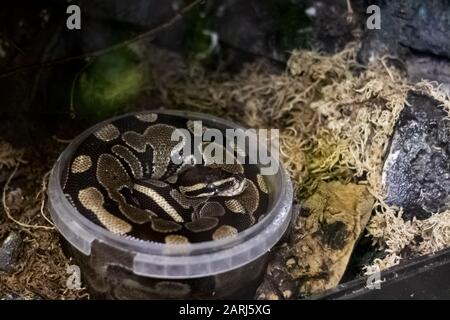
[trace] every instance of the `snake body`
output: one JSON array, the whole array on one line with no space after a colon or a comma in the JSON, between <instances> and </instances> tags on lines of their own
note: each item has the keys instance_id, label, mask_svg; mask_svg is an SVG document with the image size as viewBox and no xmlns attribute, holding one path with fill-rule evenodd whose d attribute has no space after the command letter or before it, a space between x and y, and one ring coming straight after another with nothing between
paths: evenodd
<instances>
[{"instance_id":1,"label":"snake body","mask_svg":"<svg viewBox=\"0 0 450 320\"><path fill-rule=\"evenodd\" d=\"M107 123L85 138L76 149L66 169L66 174L62 183L65 195L77 211L93 222L105 228L113 233L143 240L173 244L181 244L223 239L234 236L256 223L266 212L269 199L269 194L265 179L260 173L258 166L247 162L240 163L234 153L234 163L226 164L215 163L203 153L201 163L196 163L193 158L181 151L187 142L171 140L174 129L185 129L189 132L193 142L194 134L191 120L180 116L158 113L145 112L125 116ZM175 163L171 157L179 153L179 161ZM202 147L211 146L214 142L203 142ZM223 149L224 154L229 151Z\"/></svg>"}]
</instances>

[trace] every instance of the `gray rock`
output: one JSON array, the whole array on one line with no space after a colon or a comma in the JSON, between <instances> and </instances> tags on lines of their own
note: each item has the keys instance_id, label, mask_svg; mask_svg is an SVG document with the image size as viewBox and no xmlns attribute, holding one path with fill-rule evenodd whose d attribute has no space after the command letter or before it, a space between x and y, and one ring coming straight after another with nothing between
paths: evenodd
<instances>
[{"instance_id":1,"label":"gray rock","mask_svg":"<svg viewBox=\"0 0 450 320\"><path fill-rule=\"evenodd\" d=\"M447 117L447 112L441 107L439 102L430 97L410 92L407 99L411 106L406 106L399 118L391 143L390 149L385 160L382 178L384 188L386 192L386 203L404 208L404 219L410 219L415 216L419 219L426 219L433 213L450 208L450 122Z\"/></svg>"},{"instance_id":2,"label":"gray rock","mask_svg":"<svg viewBox=\"0 0 450 320\"><path fill-rule=\"evenodd\" d=\"M3 242L2 246L0 248L0 271L4 271L8 273L12 273L15 269L16 263L20 254L22 246L22 239L20 235L16 232L11 232L6 238Z\"/></svg>"},{"instance_id":3,"label":"gray rock","mask_svg":"<svg viewBox=\"0 0 450 320\"><path fill-rule=\"evenodd\" d=\"M426 79L447 83L450 76L448 65L448 59L450 59L450 40L449 33L450 27L449 4L447 0L426 1L418 0L408 0L390 1L376 0L371 2L380 6L381 29L366 30L361 49L358 55L359 59L362 63L367 63L371 56L387 54L396 58L394 61L400 61L404 63L411 81Z\"/></svg>"},{"instance_id":4,"label":"gray rock","mask_svg":"<svg viewBox=\"0 0 450 320\"><path fill-rule=\"evenodd\" d=\"M450 39L447 34L450 29L450 20L448 15L449 5L447 0L428 1L416 0L401 0L397 1L373 1L380 6L381 25L380 29L367 30L366 38L364 42L360 53L360 57L363 61L367 61L373 53L388 53L403 56L420 53L450 58Z\"/></svg>"},{"instance_id":5,"label":"gray rock","mask_svg":"<svg viewBox=\"0 0 450 320\"><path fill-rule=\"evenodd\" d=\"M347 10L346 1L324 0L320 1L312 0L248 0L244 1L235 0L213 1L216 5L215 15L220 41L240 50L256 55L264 56L284 63L289 57L289 53L292 49L303 48L312 48L316 50L332 53L342 50L348 42L354 39L352 32L356 24L349 23L346 18ZM355 22L360 20L365 8L362 0L351 0L355 11Z\"/></svg>"}]
</instances>

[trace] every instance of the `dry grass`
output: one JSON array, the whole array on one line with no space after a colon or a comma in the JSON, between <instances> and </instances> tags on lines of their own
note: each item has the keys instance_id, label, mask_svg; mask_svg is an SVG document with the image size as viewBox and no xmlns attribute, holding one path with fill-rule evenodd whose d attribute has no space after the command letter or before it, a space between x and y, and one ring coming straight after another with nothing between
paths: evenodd
<instances>
[{"instance_id":1,"label":"dry grass","mask_svg":"<svg viewBox=\"0 0 450 320\"><path fill-rule=\"evenodd\" d=\"M0 162L4 164L3 171L9 172L9 178L4 185L3 190L2 211L0 211L0 240L4 239L12 230L19 233L23 240L22 253L17 264L16 270L12 274L0 273L0 298L4 295L19 296L23 299L40 297L46 299L75 299L87 297L85 290L68 290L66 284L68 276L67 271L70 261L63 253L59 240L59 234L53 227L44 208L47 173L62 150L62 145L51 139L47 139L38 147L48 151L43 157L35 156L41 153L32 147L22 150L16 150L8 143L0 142L0 153L3 157Z\"/></svg>"},{"instance_id":2,"label":"dry grass","mask_svg":"<svg viewBox=\"0 0 450 320\"><path fill-rule=\"evenodd\" d=\"M368 227L368 232L380 250L386 250L386 259L375 261L375 265L383 269L399 263L401 259L401 251L407 246L418 255L439 250L450 245L450 212L441 213L423 221L404 222L399 208L385 205L381 180L383 161L396 121L405 105L408 90L423 92L436 98L450 111L450 100L436 84L425 82L412 86L407 83L405 77L396 69L388 67L388 61L383 58L374 59L366 68L357 64L355 57L357 46L353 44L334 56L322 56L312 51L293 51L285 72L273 72L265 62L249 64L237 75L210 74L197 70L185 72L186 77L178 77L168 82L163 91L168 104L219 115L242 123L250 127L280 129L281 156L294 182L297 193L297 200L301 201L313 192L320 181L337 181L365 184L376 199L373 215ZM426 240L416 247L413 240L418 234Z\"/></svg>"}]
</instances>

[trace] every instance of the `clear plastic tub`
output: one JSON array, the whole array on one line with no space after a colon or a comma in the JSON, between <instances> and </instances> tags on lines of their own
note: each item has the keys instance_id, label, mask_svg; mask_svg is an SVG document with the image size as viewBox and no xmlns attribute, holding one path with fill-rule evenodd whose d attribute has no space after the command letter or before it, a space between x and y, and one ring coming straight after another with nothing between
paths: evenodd
<instances>
[{"instance_id":1,"label":"clear plastic tub","mask_svg":"<svg viewBox=\"0 0 450 320\"><path fill-rule=\"evenodd\" d=\"M293 191L291 181L282 166L274 176L266 176L270 197L269 209L265 217L249 228L239 233L236 237L183 245L174 245L141 241L116 235L90 221L76 211L64 195L61 184L63 173L73 152L86 136L105 124L101 123L86 131L74 140L61 155L54 166L50 177L48 206L55 225L65 240L69 253L80 267L83 280L88 287L92 297L111 299L203 299L252 298L265 272L270 249L282 238L293 219L292 210ZM228 128L242 128L235 124L212 116L189 112L162 110L155 113L173 114L195 120L202 120L204 125L221 129Z\"/></svg>"}]
</instances>

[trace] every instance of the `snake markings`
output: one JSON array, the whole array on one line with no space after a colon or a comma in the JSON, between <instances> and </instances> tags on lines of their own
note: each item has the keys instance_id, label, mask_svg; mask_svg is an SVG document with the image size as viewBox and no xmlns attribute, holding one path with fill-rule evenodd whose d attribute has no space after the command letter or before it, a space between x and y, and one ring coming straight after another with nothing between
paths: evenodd
<instances>
[{"instance_id":1,"label":"snake markings","mask_svg":"<svg viewBox=\"0 0 450 320\"><path fill-rule=\"evenodd\" d=\"M145 152L148 144L153 150L153 167L154 169L152 177L154 179L161 179L171 159L170 157L175 153L181 150L183 142L171 141L172 134L176 128L172 126L164 124L156 124L149 127L141 134L131 131L125 132L123 135L123 139L125 143L140 153Z\"/></svg>"},{"instance_id":2,"label":"snake markings","mask_svg":"<svg viewBox=\"0 0 450 320\"><path fill-rule=\"evenodd\" d=\"M100 191L93 187L85 189L79 191L79 199L83 206L94 213L101 223L107 227L107 229L116 234L124 235L132 230L132 226L121 219L113 215L103 208L104 200L103 196Z\"/></svg>"},{"instance_id":3,"label":"snake markings","mask_svg":"<svg viewBox=\"0 0 450 320\"><path fill-rule=\"evenodd\" d=\"M259 200L259 194L258 190L253 182L247 179L247 185L246 192L238 195L234 199L225 201L225 205L226 205L228 209L235 213L249 214L253 214L256 210L258 206Z\"/></svg>"},{"instance_id":4,"label":"snake markings","mask_svg":"<svg viewBox=\"0 0 450 320\"><path fill-rule=\"evenodd\" d=\"M167 202L165 198L158 193L156 192L152 189L151 188L139 185L138 186L137 184L133 186L133 189L144 194L150 198L160 207L176 222L184 222L184 220L182 216L178 214L176 210Z\"/></svg>"},{"instance_id":5,"label":"snake markings","mask_svg":"<svg viewBox=\"0 0 450 320\"><path fill-rule=\"evenodd\" d=\"M231 226L227 225L223 225L218 228L215 231L212 236L213 240L218 240L226 238L235 236L238 234L238 230L235 228Z\"/></svg>"},{"instance_id":6,"label":"snake markings","mask_svg":"<svg viewBox=\"0 0 450 320\"><path fill-rule=\"evenodd\" d=\"M89 170L92 165L92 161L90 156L84 155L78 155L74 160L71 167L71 172L74 173L81 173L86 171Z\"/></svg>"},{"instance_id":7,"label":"snake markings","mask_svg":"<svg viewBox=\"0 0 450 320\"><path fill-rule=\"evenodd\" d=\"M114 145L112 148L112 152L121 158L128 164L131 169L132 173L135 178L139 179L143 177L143 169L142 165L139 160L132 152L130 149L122 145Z\"/></svg>"},{"instance_id":8,"label":"snake markings","mask_svg":"<svg viewBox=\"0 0 450 320\"><path fill-rule=\"evenodd\" d=\"M224 201L226 206L231 212L236 213L245 213L245 209L243 206L238 200L233 199L231 200Z\"/></svg>"},{"instance_id":9,"label":"snake markings","mask_svg":"<svg viewBox=\"0 0 450 320\"><path fill-rule=\"evenodd\" d=\"M185 227L189 230L193 232L202 232L207 231L213 229L218 225L219 221L219 219L215 217L202 217L197 220L192 221L185 224Z\"/></svg>"},{"instance_id":10,"label":"snake markings","mask_svg":"<svg viewBox=\"0 0 450 320\"><path fill-rule=\"evenodd\" d=\"M117 158L109 154L101 154L98 161L96 174L98 182L107 190L109 197L118 203L121 211L128 219L135 223L141 224L149 221L152 216L157 216L154 214L150 214L149 212L133 206L126 202L125 198L119 191L123 188L131 188L133 184L124 167Z\"/></svg>"},{"instance_id":11,"label":"snake markings","mask_svg":"<svg viewBox=\"0 0 450 320\"><path fill-rule=\"evenodd\" d=\"M166 182L158 180L147 180L149 181L145 181L149 184L155 187L162 188L168 187L170 185L166 183Z\"/></svg>"},{"instance_id":12,"label":"snake markings","mask_svg":"<svg viewBox=\"0 0 450 320\"><path fill-rule=\"evenodd\" d=\"M179 231L182 227L181 225L175 222L163 219L155 218L151 220L152 228L157 231L163 233L167 233Z\"/></svg>"},{"instance_id":13,"label":"snake markings","mask_svg":"<svg viewBox=\"0 0 450 320\"><path fill-rule=\"evenodd\" d=\"M266 213L268 202L268 189L264 178L256 165L239 163L235 156L235 163L216 164L217 155L232 156L227 149L213 142L204 142L202 146L207 146L210 153L202 151L202 163L196 163L196 158L191 155L180 154L182 162L174 163L171 157L182 150L188 140L171 141L172 135L177 128L194 130L194 123L182 117L148 113L126 116L105 125L86 138L77 148L62 180L64 193L74 207L84 216L115 234L124 235L131 238L177 245L234 237L240 232L251 226ZM201 132L205 132L204 126Z\"/></svg>"},{"instance_id":14,"label":"snake markings","mask_svg":"<svg viewBox=\"0 0 450 320\"><path fill-rule=\"evenodd\" d=\"M220 203L216 202L208 202L203 206L202 206L199 212L199 218L202 217L212 217L223 216L226 212L224 208Z\"/></svg>"},{"instance_id":15,"label":"snake markings","mask_svg":"<svg viewBox=\"0 0 450 320\"><path fill-rule=\"evenodd\" d=\"M95 136L99 139L105 142L108 142L116 139L120 136L120 132L118 128L112 124L108 124L103 127L94 133Z\"/></svg>"},{"instance_id":16,"label":"snake markings","mask_svg":"<svg viewBox=\"0 0 450 320\"><path fill-rule=\"evenodd\" d=\"M172 189L171 191L170 189L170 196L181 206L185 209L191 208L191 207L195 209L200 205L206 202L208 198L189 198L184 195L176 189Z\"/></svg>"},{"instance_id":17,"label":"snake markings","mask_svg":"<svg viewBox=\"0 0 450 320\"><path fill-rule=\"evenodd\" d=\"M151 123L156 121L158 117L157 114L153 113L142 113L144 114L140 114L136 115L136 118L141 121L144 122Z\"/></svg>"},{"instance_id":18,"label":"snake markings","mask_svg":"<svg viewBox=\"0 0 450 320\"><path fill-rule=\"evenodd\" d=\"M181 235L173 234L171 235L167 235L165 238L165 243L170 244L185 244L189 243L189 241L187 237Z\"/></svg>"},{"instance_id":19,"label":"snake markings","mask_svg":"<svg viewBox=\"0 0 450 320\"><path fill-rule=\"evenodd\" d=\"M258 185L260 190L266 194L270 193L269 192L267 185L262 175L258 174L257 175L257 183Z\"/></svg>"}]
</instances>

